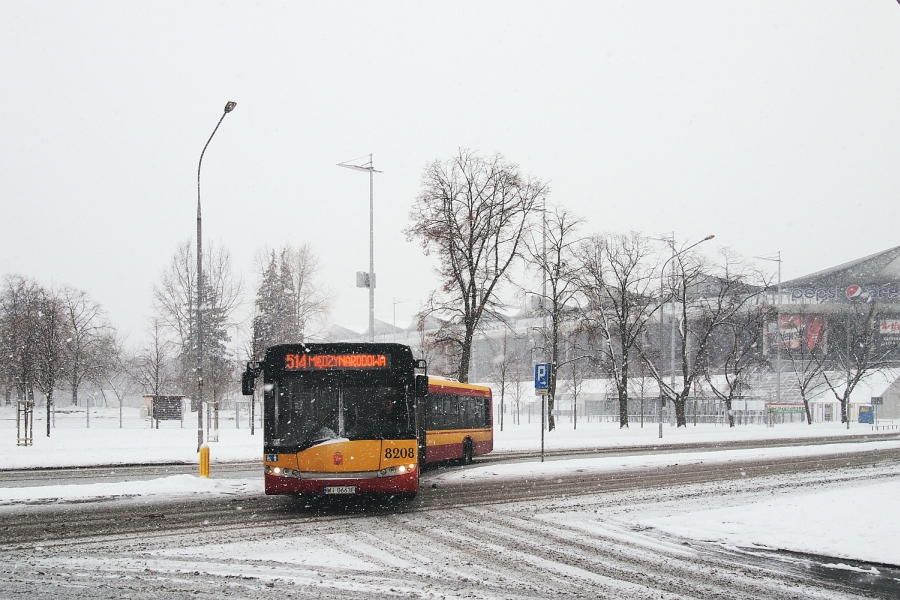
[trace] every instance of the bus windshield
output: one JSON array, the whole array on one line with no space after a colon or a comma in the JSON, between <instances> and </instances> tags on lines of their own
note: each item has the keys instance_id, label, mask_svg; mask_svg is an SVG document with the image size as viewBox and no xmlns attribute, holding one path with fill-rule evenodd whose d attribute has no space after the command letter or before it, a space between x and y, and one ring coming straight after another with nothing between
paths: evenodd
<instances>
[{"instance_id":1,"label":"bus windshield","mask_svg":"<svg viewBox=\"0 0 900 600\"><path fill-rule=\"evenodd\" d=\"M319 377L308 374L290 374L275 382L269 392L272 403L271 443L276 446L296 447L301 450L332 439L409 439L415 437L415 422L411 390L386 378L354 377Z\"/></svg>"}]
</instances>

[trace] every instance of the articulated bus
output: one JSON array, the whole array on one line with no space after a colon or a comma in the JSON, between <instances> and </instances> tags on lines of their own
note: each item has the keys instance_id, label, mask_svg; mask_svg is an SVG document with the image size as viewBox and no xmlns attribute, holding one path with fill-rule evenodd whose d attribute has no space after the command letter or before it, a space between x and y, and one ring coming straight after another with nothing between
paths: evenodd
<instances>
[{"instance_id":1,"label":"articulated bus","mask_svg":"<svg viewBox=\"0 0 900 600\"><path fill-rule=\"evenodd\" d=\"M425 360L415 360L409 347L398 344L335 343L331 344L291 344L269 347L262 362L249 362L243 377L243 394L252 395L258 375L263 375L263 444L266 494L350 495L379 493L414 496L418 489L420 468L427 463L456 459L471 463L473 457L493 450L491 389L427 376Z\"/></svg>"}]
</instances>

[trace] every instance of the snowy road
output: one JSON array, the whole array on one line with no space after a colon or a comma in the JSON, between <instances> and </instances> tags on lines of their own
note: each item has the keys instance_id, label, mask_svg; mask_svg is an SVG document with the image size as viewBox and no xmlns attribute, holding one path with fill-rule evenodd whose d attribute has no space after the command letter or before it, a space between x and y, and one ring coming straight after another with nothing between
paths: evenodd
<instances>
[{"instance_id":1,"label":"snowy road","mask_svg":"<svg viewBox=\"0 0 900 600\"><path fill-rule=\"evenodd\" d=\"M109 598L179 598L183 597L326 598L791 598L898 597L898 574L888 568L858 564L834 568L834 560L678 537L658 522L716 507L737 507L811 490L845 489L876 479L900 481L899 453L893 448L866 452L773 459L750 458L722 463L683 463L606 472L563 468L519 477L491 477L491 465L469 470L439 470L426 473L420 494L414 501L397 505L299 503L289 498L260 496L258 486L234 487L230 495L169 498L138 497L71 502L46 501L0 507L0 597Z\"/></svg>"}]
</instances>

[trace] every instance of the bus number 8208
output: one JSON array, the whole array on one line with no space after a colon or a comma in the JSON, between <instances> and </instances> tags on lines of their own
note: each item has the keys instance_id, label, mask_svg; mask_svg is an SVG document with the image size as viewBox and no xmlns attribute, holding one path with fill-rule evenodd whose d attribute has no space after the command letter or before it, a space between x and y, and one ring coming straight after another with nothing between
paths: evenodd
<instances>
[{"instance_id":1,"label":"bus number 8208","mask_svg":"<svg viewBox=\"0 0 900 600\"><path fill-rule=\"evenodd\" d=\"M389 447L385 449L385 459L411 459L415 458L415 451L413 447Z\"/></svg>"}]
</instances>

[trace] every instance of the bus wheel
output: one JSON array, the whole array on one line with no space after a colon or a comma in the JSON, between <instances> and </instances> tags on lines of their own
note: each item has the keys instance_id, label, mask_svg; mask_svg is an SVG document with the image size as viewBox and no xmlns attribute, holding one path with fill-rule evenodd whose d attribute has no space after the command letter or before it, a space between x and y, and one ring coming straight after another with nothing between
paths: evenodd
<instances>
[{"instance_id":1,"label":"bus wheel","mask_svg":"<svg viewBox=\"0 0 900 600\"><path fill-rule=\"evenodd\" d=\"M463 444L463 450L462 465L468 465L473 463L473 454L474 454L472 441L470 439L466 439Z\"/></svg>"}]
</instances>

